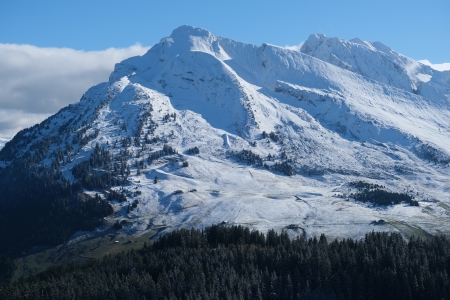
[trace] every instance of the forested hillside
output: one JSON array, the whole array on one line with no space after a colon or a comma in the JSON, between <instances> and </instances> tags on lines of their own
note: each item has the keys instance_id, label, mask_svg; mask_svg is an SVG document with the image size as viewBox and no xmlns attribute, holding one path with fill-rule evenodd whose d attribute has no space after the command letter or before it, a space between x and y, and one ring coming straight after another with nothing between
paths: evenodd
<instances>
[{"instance_id":1,"label":"forested hillside","mask_svg":"<svg viewBox=\"0 0 450 300\"><path fill-rule=\"evenodd\" d=\"M0 172L0 236L2 240L2 247L0 247L0 281L8 281L15 268L14 259L24 254L33 246L55 246L64 242L74 233L79 230L92 230L101 225L104 217L112 214L113 208L109 203L98 196L94 197L84 194L81 183L71 183L62 176L57 161L48 169L39 164L36 155L18 159Z\"/></svg>"},{"instance_id":2,"label":"forested hillside","mask_svg":"<svg viewBox=\"0 0 450 300\"><path fill-rule=\"evenodd\" d=\"M272 230L265 234L239 226L228 227L214 226L202 230L178 230L161 237L153 243L137 251L131 251L114 256L106 256L102 260L83 265L59 266L41 274L1 288L0 297L12 299L33 299L42 297L52 299L449 299L450 291L448 274L450 270L450 240L443 237L436 237L428 241L414 238L406 241L397 233L368 233L364 240L345 239L340 241L328 241L324 235L317 239L290 239L285 232L279 234Z\"/></svg>"}]
</instances>

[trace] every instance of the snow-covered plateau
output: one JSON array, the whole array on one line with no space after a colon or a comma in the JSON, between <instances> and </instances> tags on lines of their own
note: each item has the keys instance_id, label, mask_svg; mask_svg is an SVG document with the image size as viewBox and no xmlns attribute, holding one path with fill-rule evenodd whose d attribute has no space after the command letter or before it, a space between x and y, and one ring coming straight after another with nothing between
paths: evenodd
<instances>
[{"instance_id":1,"label":"snow-covered plateau","mask_svg":"<svg viewBox=\"0 0 450 300\"><path fill-rule=\"evenodd\" d=\"M242 225L261 230L287 230L289 234L309 237L323 233L332 238L360 238L370 231L399 231L406 236L450 233L450 70L441 71L397 53L379 42L370 43L356 39L349 41L312 34L299 52L267 44L256 46L216 36L203 29L182 25L141 56L132 57L117 64L108 81L90 88L78 103L68 106L39 125L24 131L11 148L7 146L0 153L0 165L7 166L12 160L33 150L32 145L43 139L51 137L43 162L49 168L57 158L64 178L75 181L73 168L91 157L97 145L111 153L112 163L106 167L97 165L91 167L92 172L116 172L127 180L109 188L85 191L107 197L114 190L127 196L126 202L112 201L115 211L108 221L125 221L122 231L127 234L142 234L151 229L167 231L182 227L202 228L211 224ZM357 191L349 184L356 181L381 185L388 191L412 195L420 206L411 206L406 203L384 206L358 202L348 196Z\"/></svg>"}]
</instances>

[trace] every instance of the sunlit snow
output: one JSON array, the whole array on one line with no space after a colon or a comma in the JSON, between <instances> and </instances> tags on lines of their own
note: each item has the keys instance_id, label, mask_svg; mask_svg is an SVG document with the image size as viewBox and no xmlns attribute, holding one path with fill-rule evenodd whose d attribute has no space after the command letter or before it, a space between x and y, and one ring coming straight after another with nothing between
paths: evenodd
<instances>
[{"instance_id":1,"label":"sunlit snow","mask_svg":"<svg viewBox=\"0 0 450 300\"><path fill-rule=\"evenodd\" d=\"M404 234L450 232L449 166L444 161L450 157L450 117L448 87L444 85L448 75L393 52L380 43L367 43L359 40L345 41L315 35L303 44L301 52L270 45L254 46L215 36L206 30L183 25L144 54L118 63L108 82L91 88L78 103L60 112L49 122L56 126L47 130L56 132L65 121L83 114L80 121L93 119L91 132L99 129L99 136L75 155L72 162L63 166L63 174L72 181L71 168L88 157L97 142L116 155L121 148L112 146L127 136L134 136L141 115L152 105L152 119L159 124L152 136L158 135L164 141L146 146L158 151L166 143L177 149L180 154L161 158L137 174L136 162L147 158L149 151L135 145L128 148L133 154L129 162L131 169L128 202L114 204L115 214L111 220L128 220L123 230L129 234L140 234L152 229L171 230L181 227L201 228L216 223L239 224L262 230L272 228L307 237L324 233L331 237L362 237L369 231L400 231ZM362 180L383 185L390 191L414 193L421 207L412 207L405 204L386 207L377 207L337 197L351 192L348 182ZM289 176L239 161L232 152L248 149L266 159L270 155L279 161L282 151L296 169L297 175ZM442 162L436 164L423 156L422 149L430 150ZM262 131L276 133L280 142L262 137ZM135 199L140 200L137 208L127 215L126 208ZM189 155L186 151L195 146L201 150L199 155ZM177 114L176 120L164 122L164 115ZM381 219L387 221L387 225L375 225L371 222ZM182 161L188 161L189 167L182 167Z\"/></svg>"}]
</instances>

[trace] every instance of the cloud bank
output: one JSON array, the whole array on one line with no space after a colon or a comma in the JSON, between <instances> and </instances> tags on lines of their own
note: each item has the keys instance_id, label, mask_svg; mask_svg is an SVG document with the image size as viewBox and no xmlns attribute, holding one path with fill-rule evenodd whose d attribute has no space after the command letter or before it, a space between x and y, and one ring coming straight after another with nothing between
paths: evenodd
<instances>
[{"instance_id":1,"label":"cloud bank","mask_svg":"<svg viewBox=\"0 0 450 300\"><path fill-rule=\"evenodd\" d=\"M30 45L0 44L0 149L5 139L13 136L20 130L40 122L66 105L77 102L88 88L98 83L107 81L109 76L113 69L115 64L129 57L144 54L149 48L138 44L125 48L111 48L101 51L82 51L66 48L41 48Z\"/></svg>"},{"instance_id":2,"label":"cloud bank","mask_svg":"<svg viewBox=\"0 0 450 300\"><path fill-rule=\"evenodd\" d=\"M441 71L449 71L450 69L450 63L434 64L433 64L428 60L419 60L419 62L425 65L427 65L436 70Z\"/></svg>"},{"instance_id":3,"label":"cloud bank","mask_svg":"<svg viewBox=\"0 0 450 300\"><path fill-rule=\"evenodd\" d=\"M300 50L302 46L304 43L303 41L301 42L297 45L291 45L293 46L287 45L285 47L286 49L293 50L299 52L300 52Z\"/></svg>"}]
</instances>

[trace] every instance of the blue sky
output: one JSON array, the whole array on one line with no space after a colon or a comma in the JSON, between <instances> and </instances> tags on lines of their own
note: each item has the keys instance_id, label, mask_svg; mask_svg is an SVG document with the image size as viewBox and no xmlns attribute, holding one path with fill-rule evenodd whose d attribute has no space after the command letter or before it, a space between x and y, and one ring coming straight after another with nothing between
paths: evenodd
<instances>
[{"instance_id":1,"label":"blue sky","mask_svg":"<svg viewBox=\"0 0 450 300\"><path fill-rule=\"evenodd\" d=\"M267 43L283 46L296 46L307 39L310 34L322 33L328 36L349 39L357 37L369 41L380 41L400 53L417 60L427 59L433 63L450 62L450 0L389 0L368 1L364 0L244 1L168 0L152 1L130 0L126 1L110 0L38 0L0 0L0 146L21 129L38 123L68 104L77 102L88 88L107 79L115 63L131 56L143 54L162 38L170 35L172 30L182 25L190 25L209 29L213 34L257 45Z\"/></svg>"},{"instance_id":2,"label":"blue sky","mask_svg":"<svg viewBox=\"0 0 450 300\"><path fill-rule=\"evenodd\" d=\"M113 1L86 1L82 0L72 1L59 0L25 1L0 1L0 43L30 44L41 47L67 47L82 50L101 50L110 47L127 47L137 42L150 46L167 36L177 27L185 24L208 29L214 34L245 42L259 45L265 42L282 46L287 45L295 45L307 39L309 34L317 33L349 39L356 37L370 41L380 41L401 53L415 59L427 59L434 63L450 62L450 24L449 20L450 4L449 0L421 1L414 0L376 1L321 0L295 1L197 1L193 0L187 1Z\"/></svg>"}]
</instances>

